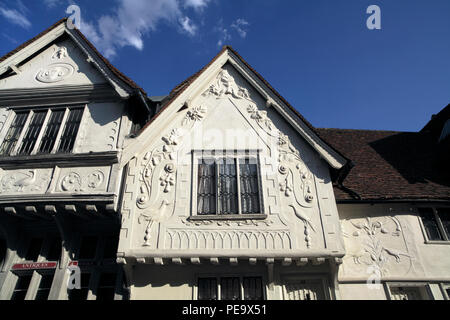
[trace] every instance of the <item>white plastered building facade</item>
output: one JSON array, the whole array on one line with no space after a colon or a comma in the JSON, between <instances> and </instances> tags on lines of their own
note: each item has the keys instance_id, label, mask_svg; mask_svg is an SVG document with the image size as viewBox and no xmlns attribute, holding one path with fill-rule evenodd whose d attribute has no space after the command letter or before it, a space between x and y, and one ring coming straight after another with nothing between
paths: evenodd
<instances>
[{"instance_id":1,"label":"white plastered building facade","mask_svg":"<svg viewBox=\"0 0 450 320\"><path fill-rule=\"evenodd\" d=\"M338 201L333 186L350 171L350 160L327 142L258 74L232 48L226 47L201 71L177 88L159 104L152 104L152 100L108 64L77 31L69 30L64 22L0 63L1 130L0 144L14 142L0 160L1 237L6 249L0 265L0 299L19 297L32 300L46 295L47 299L132 299L233 300L394 299L448 299L450 259L445 220L435 208L448 208L448 200L424 205L409 201L379 202ZM436 241L427 238L428 222L420 218L420 207L434 210L443 239ZM75 262L81 266L84 275L82 289L74 295L67 287L67 268ZM34 260L28 260L31 243L40 237L41 229L52 236L41 238L43 244ZM61 238L60 255L49 261L53 238ZM54 140L47 137L50 123L59 124ZM64 134L68 122L77 128L76 135ZM73 108L82 110L80 117L67 121ZM69 142L65 152L60 152L64 136ZM38 128L35 139L28 134L33 125ZM11 134L11 127L19 127L17 137ZM14 122L24 112L24 124ZM42 112L42 124L35 114ZM58 109L63 118L57 121ZM45 288L43 278L51 284ZM45 141L52 147L42 147ZM24 234L27 241L18 240Z\"/></svg>"}]
</instances>

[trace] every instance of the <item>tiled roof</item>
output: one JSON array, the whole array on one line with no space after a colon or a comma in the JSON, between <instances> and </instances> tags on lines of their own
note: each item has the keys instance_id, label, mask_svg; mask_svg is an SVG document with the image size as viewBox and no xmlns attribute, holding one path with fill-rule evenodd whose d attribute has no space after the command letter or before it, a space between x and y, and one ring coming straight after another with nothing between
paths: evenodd
<instances>
[{"instance_id":1,"label":"tiled roof","mask_svg":"<svg viewBox=\"0 0 450 320\"><path fill-rule=\"evenodd\" d=\"M89 46L95 53L106 65L111 71L114 74L128 85L133 88L140 90L144 95L146 95L145 91L132 80L126 76L112 65L103 55L101 55L91 42L77 29L74 29L80 36ZM25 48L32 43L45 35L60 25L64 23L69 19L63 18L50 27L39 34L8 53L1 57L0 58L0 63L4 61L8 58L19 52L21 50Z\"/></svg>"},{"instance_id":2,"label":"tiled roof","mask_svg":"<svg viewBox=\"0 0 450 320\"><path fill-rule=\"evenodd\" d=\"M436 156L438 147L437 141L430 133L422 132L405 132L329 129L317 129L320 135L346 156L352 160L355 166L350 172L342 184L346 188L335 187L335 195L337 200L350 200L357 199L357 195L363 200L450 200L450 171L448 167L443 169L438 165Z\"/></svg>"}]
</instances>

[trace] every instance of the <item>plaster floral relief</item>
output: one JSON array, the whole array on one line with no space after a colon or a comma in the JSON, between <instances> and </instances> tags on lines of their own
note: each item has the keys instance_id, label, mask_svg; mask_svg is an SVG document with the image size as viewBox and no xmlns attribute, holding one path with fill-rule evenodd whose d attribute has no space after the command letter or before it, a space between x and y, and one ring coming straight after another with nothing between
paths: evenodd
<instances>
[{"instance_id":1,"label":"plaster floral relief","mask_svg":"<svg viewBox=\"0 0 450 320\"><path fill-rule=\"evenodd\" d=\"M280 190L288 200L288 206L292 208L293 215L300 219L304 224L305 241L309 249L312 245L312 234L315 230L311 219L303 208L310 208L314 206L316 200L315 196L314 177L302 158L299 151L292 144L288 136L284 134L279 130L268 116L267 111L259 109L255 101L251 99L248 90L239 86L227 70L221 70L213 84L203 94L204 97L214 96L218 99L229 97L240 100L244 100L248 103L247 112L251 120L255 122L268 136L276 141L279 169Z\"/></svg>"},{"instance_id":2,"label":"plaster floral relief","mask_svg":"<svg viewBox=\"0 0 450 320\"><path fill-rule=\"evenodd\" d=\"M403 246L402 229L400 222L396 217L379 217L375 218L367 217L363 219L345 220L342 223L343 234L346 239L346 244L347 254L345 260L351 259L354 266L363 266L370 267L374 270L378 271L380 275L385 275L389 274L389 270L392 265L405 263L409 266L405 274L410 272L412 265L412 257Z\"/></svg>"},{"instance_id":3,"label":"plaster floral relief","mask_svg":"<svg viewBox=\"0 0 450 320\"><path fill-rule=\"evenodd\" d=\"M145 224L145 233L143 246L147 247L151 246L153 228L163 222L169 219L173 214L173 209L169 210L170 206L174 207L173 205L176 182L177 166L177 153L183 136L192 129L195 125L203 120L207 112L207 108L203 106L197 106L188 109L179 126L173 129L167 134L162 137L160 143L151 151L146 153L142 161L139 175L140 185L136 203L137 207L142 210L138 218L138 224Z\"/></svg>"},{"instance_id":4,"label":"plaster floral relief","mask_svg":"<svg viewBox=\"0 0 450 320\"><path fill-rule=\"evenodd\" d=\"M0 194L23 193L45 193L50 182L51 176L51 170L39 170L33 169L31 170L7 171L1 172L0 185Z\"/></svg>"}]
</instances>

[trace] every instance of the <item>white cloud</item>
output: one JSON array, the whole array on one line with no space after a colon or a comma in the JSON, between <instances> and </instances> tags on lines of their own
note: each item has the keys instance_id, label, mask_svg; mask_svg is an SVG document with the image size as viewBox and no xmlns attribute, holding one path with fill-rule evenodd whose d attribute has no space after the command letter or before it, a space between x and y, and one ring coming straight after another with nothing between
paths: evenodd
<instances>
[{"instance_id":1,"label":"white cloud","mask_svg":"<svg viewBox=\"0 0 450 320\"><path fill-rule=\"evenodd\" d=\"M58 5L65 0L44 0L44 4L48 7L50 8L54 7Z\"/></svg>"},{"instance_id":2,"label":"white cloud","mask_svg":"<svg viewBox=\"0 0 450 320\"><path fill-rule=\"evenodd\" d=\"M239 18L233 22L229 28L223 26L223 21L221 18L214 29L214 31L218 33L219 35L219 39L217 43L217 46L221 47L232 39L232 36L230 32L230 28L236 31L241 38L246 38L248 31L248 26L250 25L245 19Z\"/></svg>"},{"instance_id":3,"label":"white cloud","mask_svg":"<svg viewBox=\"0 0 450 320\"><path fill-rule=\"evenodd\" d=\"M245 20L241 18L240 18L233 22L231 26L231 27L235 29L237 31L241 38L246 38L247 34L247 28L249 25L249 23Z\"/></svg>"},{"instance_id":4,"label":"white cloud","mask_svg":"<svg viewBox=\"0 0 450 320\"><path fill-rule=\"evenodd\" d=\"M180 23L184 31L188 33L189 35L193 36L196 34L197 30L197 26L195 26L189 18L190 17L182 17L184 18L180 18Z\"/></svg>"},{"instance_id":5,"label":"white cloud","mask_svg":"<svg viewBox=\"0 0 450 320\"><path fill-rule=\"evenodd\" d=\"M187 7L191 7L195 9L200 10L206 7L210 1L211 0L185 0L184 2L184 6Z\"/></svg>"},{"instance_id":6,"label":"white cloud","mask_svg":"<svg viewBox=\"0 0 450 320\"><path fill-rule=\"evenodd\" d=\"M157 29L158 25L164 22L176 26L179 30L193 37L197 32L198 28L193 21L182 12L182 8L179 0L118 0L118 7L114 8L113 13L108 15L103 15L96 24L82 21L81 26L81 31L109 58L113 57L119 48L127 46L132 46L139 50L144 49L144 36ZM185 0L184 4L198 8L204 8L209 0Z\"/></svg>"},{"instance_id":7,"label":"white cloud","mask_svg":"<svg viewBox=\"0 0 450 320\"><path fill-rule=\"evenodd\" d=\"M25 8L21 2L19 1L19 11L15 9L8 8L2 7L0 5L0 15L1 15L12 23L18 25L23 28L27 29L31 27L31 23L28 19L25 14Z\"/></svg>"}]
</instances>

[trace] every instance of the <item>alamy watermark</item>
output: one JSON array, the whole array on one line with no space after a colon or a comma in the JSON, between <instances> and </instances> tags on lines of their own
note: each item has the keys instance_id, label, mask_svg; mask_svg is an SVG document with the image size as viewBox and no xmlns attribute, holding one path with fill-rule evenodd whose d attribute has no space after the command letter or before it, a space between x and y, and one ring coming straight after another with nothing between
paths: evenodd
<instances>
[{"instance_id":1,"label":"alamy watermark","mask_svg":"<svg viewBox=\"0 0 450 320\"><path fill-rule=\"evenodd\" d=\"M366 24L368 29L371 30L380 30L381 28L381 10L379 6L375 5L370 5L367 9L366 13L370 15L367 20Z\"/></svg>"},{"instance_id":2,"label":"alamy watermark","mask_svg":"<svg viewBox=\"0 0 450 320\"><path fill-rule=\"evenodd\" d=\"M66 9L66 13L70 15L68 19L68 21L67 25L69 29L75 29L73 28L81 29L81 10L79 6L75 5L71 5Z\"/></svg>"},{"instance_id":3,"label":"alamy watermark","mask_svg":"<svg viewBox=\"0 0 450 320\"><path fill-rule=\"evenodd\" d=\"M67 285L67 289L70 290L77 289L81 289L81 270L79 266L71 264L67 269L68 274L69 272L69 276Z\"/></svg>"}]
</instances>

